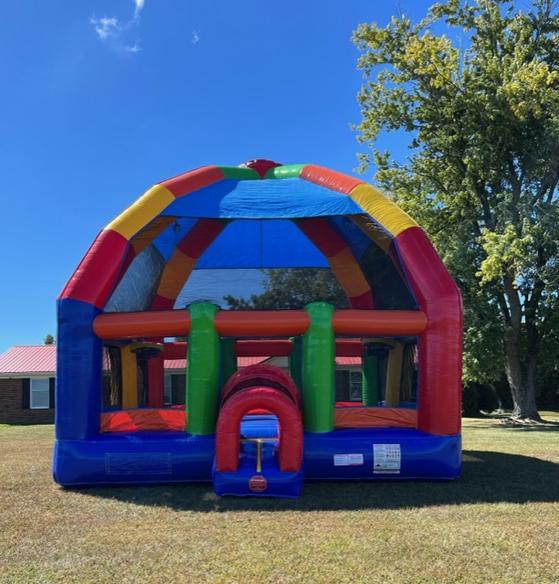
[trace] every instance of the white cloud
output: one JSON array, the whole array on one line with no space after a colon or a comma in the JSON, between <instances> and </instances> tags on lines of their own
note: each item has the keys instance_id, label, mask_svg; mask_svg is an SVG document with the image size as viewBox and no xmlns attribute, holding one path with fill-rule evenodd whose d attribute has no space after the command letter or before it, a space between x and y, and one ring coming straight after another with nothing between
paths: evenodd
<instances>
[{"instance_id":1,"label":"white cloud","mask_svg":"<svg viewBox=\"0 0 559 584\"><path fill-rule=\"evenodd\" d=\"M126 52L133 53L133 54L137 53L141 51L141 47L139 41L137 41L132 45L126 45L123 47Z\"/></svg>"},{"instance_id":2,"label":"white cloud","mask_svg":"<svg viewBox=\"0 0 559 584\"><path fill-rule=\"evenodd\" d=\"M200 37L198 32L194 30L193 32L192 30L192 38L191 40L192 44L196 44L200 41Z\"/></svg>"},{"instance_id":3,"label":"white cloud","mask_svg":"<svg viewBox=\"0 0 559 584\"><path fill-rule=\"evenodd\" d=\"M145 0L133 0L134 4L134 12L130 19L124 22L113 16L104 16L100 18L91 17L90 22L99 38L102 42L109 42L114 49L128 53L135 54L141 51L140 41L138 39L133 43L127 43L126 38L129 34L131 29L139 24L141 13L144 7Z\"/></svg>"},{"instance_id":4,"label":"white cloud","mask_svg":"<svg viewBox=\"0 0 559 584\"><path fill-rule=\"evenodd\" d=\"M141 12L144 6L145 0L134 0L135 6L134 17L135 19L139 18Z\"/></svg>"},{"instance_id":5,"label":"white cloud","mask_svg":"<svg viewBox=\"0 0 559 584\"><path fill-rule=\"evenodd\" d=\"M122 29L121 25L117 18L113 17L105 17L99 18L91 17L90 22L94 27L95 32L96 32L101 40L105 40L111 36L118 34Z\"/></svg>"}]
</instances>

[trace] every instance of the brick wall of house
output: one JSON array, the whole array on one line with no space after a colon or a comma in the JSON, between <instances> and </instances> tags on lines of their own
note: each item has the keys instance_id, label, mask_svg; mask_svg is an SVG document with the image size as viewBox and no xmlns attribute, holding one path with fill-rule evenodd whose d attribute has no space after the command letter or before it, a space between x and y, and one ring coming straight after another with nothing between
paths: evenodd
<instances>
[{"instance_id":1,"label":"brick wall of house","mask_svg":"<svg viewBox=\"0 0 559 584\"><path fill-rule=\"evenodd\" d=\"M54 409L23 409L23 383L22 379L16 378L14 379L0 379L0 423L17 424L30 424L35 423L40 424L53 423L54 419Z\"/></svg>"}]
</instances>

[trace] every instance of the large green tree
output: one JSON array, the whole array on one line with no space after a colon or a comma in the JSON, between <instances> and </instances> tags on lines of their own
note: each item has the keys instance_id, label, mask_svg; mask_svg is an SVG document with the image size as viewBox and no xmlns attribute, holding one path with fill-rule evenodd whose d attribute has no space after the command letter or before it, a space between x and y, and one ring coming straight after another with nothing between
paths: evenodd
<instances>
[{"instance_id":1,"label":"large green tree","mask_svg":"<svg viewBox=\"0 0 559 584\"><path fill-rule=\"evenodd\" d=\"M230 309L256 309L260 310L273 309L301 309L308 303L319 300L331 303L337 307L348 307L348 301L342 289L330 270L314 268L299 268L295 269L275 269L265 270L266 279L264 280L262 293L251 295L248 299L225 296L224 299Z\"/></svg>"},{"instance_id":2,"label":"large green tree","mask_svg":"<svg viewBox=\"0 0 559 584\"><path fill-rule=\"evenodd\" d=\"M535 399L536 371L547 351L547 339L556 338L559 277L558 255L559 227L559 18L552 0L524 1L525 12L517 10L512 2L505 0L450 1L433 5L423 21L414 24L404 15L392 19L386 27L365 23L354 32L354 41L361 53L359 63L366 80L358 97L363 117L358 127L360 140L369 146L362 158L363 170L374 162L377 182L417 219L428 232L462 290L465 303L465 380L488 381L506 372L514 403L514 418L539 420ZM409 136L409 156L400 164L374 146L381 131L398 131Z\"/></svg>"}]
</instances>

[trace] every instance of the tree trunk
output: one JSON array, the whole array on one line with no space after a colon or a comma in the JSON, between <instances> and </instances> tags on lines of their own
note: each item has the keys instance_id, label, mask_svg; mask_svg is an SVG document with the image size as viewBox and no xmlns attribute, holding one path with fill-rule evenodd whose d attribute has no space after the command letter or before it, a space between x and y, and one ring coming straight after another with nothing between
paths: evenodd
<instances>
[{"instance_id":1,"label":"tree trunk","mask_svg":"<svg viewBox=\"0 0 559 584\"><path fill-rule=\"evenodd\" d=\"M523 309L519 293L515 283L515 274L508 272L503 279L504 289L510 312L505 314L506 325L504 342L505 348L505 363L506 373L513 400L513 419L525 421L541 421L537 408L535 396L535 379L539 345L538 331L533 318L535 313L532 307L524 307L529 309L524 325L522 321Z\"/></svg>"},{"instance_id":2,"label":"tree trunk","mask_svg":"<svg viewBox=\"0 0 559 584\"><path fill-rule=\"evenodd\" d=\"M520 339L513 331L509 331L505 339L506 357L505 361L506 365L506 373L512 396L514 406L512 416L513 419L525 421L542 421L538 412L536 403L535 386L537 355L533 353L529 353L526 361L522 360L520 354Z\"/></svg>"}]
</instances>

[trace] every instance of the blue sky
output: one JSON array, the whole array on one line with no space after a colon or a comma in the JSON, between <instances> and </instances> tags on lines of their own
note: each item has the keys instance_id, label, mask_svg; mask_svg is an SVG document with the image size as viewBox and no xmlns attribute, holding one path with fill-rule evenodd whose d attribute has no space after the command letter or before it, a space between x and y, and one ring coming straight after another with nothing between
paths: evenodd
<instances>
[{"instance_id":1,"label":"blue sky","mask_svg":"<svg viewBox=\"0 0 559 584\"><path fill-rule=\"evenodd\" d=\"M15 344L41 343L45 333L55 334L55 299L98 231L153 183L202 164L237 164L259 156L287 163L314 162L350 173L354 172L359 146L349 125L360 120L356 97L362 78L356 67L357 52L349 38L359 22L384 22L402 10L414 18L422 16L429 3L423 0L285 1L273 4L254 1L106 0L25 0L0 4L0 71L3 89L0 93L0 198L3 221L0 231L0 352ZM383 146L399 149L399 140L386 138Z\"/></svg>"}]
</instances>

